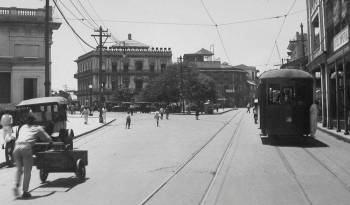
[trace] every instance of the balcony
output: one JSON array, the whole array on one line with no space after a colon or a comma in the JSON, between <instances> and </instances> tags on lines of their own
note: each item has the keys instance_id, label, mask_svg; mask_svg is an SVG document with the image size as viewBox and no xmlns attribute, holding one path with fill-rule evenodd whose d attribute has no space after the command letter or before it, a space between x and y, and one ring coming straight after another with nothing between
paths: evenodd
<instances>
[{"instance_id":1,"label":"balcony","mask_svg":"<svg viewBox=\"0 0 350 205\"><path fill-rule=\"evenodd\" d=\"M333 50L334 52L341 48L342 47L349 42L349 27L347 26L344 28L337 34L333 37Z\"/></svg>"}]
</instances>

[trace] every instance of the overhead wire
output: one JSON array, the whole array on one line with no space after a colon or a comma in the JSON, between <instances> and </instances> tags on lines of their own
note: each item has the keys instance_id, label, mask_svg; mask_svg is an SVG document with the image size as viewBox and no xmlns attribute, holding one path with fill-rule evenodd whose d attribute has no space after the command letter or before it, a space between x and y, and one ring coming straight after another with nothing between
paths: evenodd
<instances>
[{"instance_id":1,"label":"overhead wire","mask_svg":"<svg viewBox=\"0 0 350 205\"><path fill-rule=\"evenodd\" d=\"M291 6L287 12L284 16L281 26L280 26L278 34L277 34L272 48L267 61L266 66L269 65L271 59L277 43L277 41L281 33L287 17L288 17L290 13L294 7L296 2L296 0L294 0Z\"/></svg>"},{"instance_id":2,"label":"overhead wire","mask_svg":"<svg viewBox=\"0 0 350 205\"><path fill-rule=\"evenodd\" d=\"M83 25L92 30L94 30L94 28L89 25L88 26L85 22L84 24L84 20L87 20L83 18L78 18L64 3L60 0L58 0L60 3L72 16L76 18L76 20L79 20Z\"/></svg>"},{"instance_id":3,"label":"overhead wire","mask_svg":"<svg viewBox=\"0 0 350 205\"><path fill-rule=\"evenodd\" d=\"M96 10L90 1L91 0L87 0L87 1L93 12L97 18L102 24L104 27L107 27L104 22L100 16L97 12ZM113 40L117 42L118 41L119 41L111 32L111 36Z\"/></svg>"},{"instance_id":4,"label":"overhead wire","mask_svg":"<svg viewBox=\"0 0 350 205\"><path fill-rule=\"evenodd\" d=\"M213 24L214 27L215 25L215 29L218 35L221 45L223 48L224 53L226 57L226 58L231 65L231 62L225 46L222 36L218 28L218 25L214 19L211 15L205 4L203 0L200 0L203 7L209 18Z\"/></svg>"},{"instance_id":5,"label":"overhead wire","mask_svg":"<svg viewBox=\"0 0 350 205\"><path fill-rule=\"evenodd\" d=\"M90 19L98 28L99 26L95 21L90 15L83 5L80 0L77 0L77 1L82 9L83 9L83 11Z\"/></svg>"},{"instance_id":6,"label":"overhead wire","mask_svg":"<svg viewBox=\"0 0 350 205\"><path fill-rule=\"evenodd\" d=\"M84 44L93 49L94 49L96 48L92 46L83 39L75 30L71 25L68 20L67 20L65 16L59 7L56 1L57 0L53 0L54 3L57 9L60 13L63 18L72 31Z\"/></svg>"},{"instance_id":7,"label":"overhead wire","mask_svg":"<svg viewBox=\"0 0 350 205\"><path fill-rule=\"evenodd\" d=\"M69 0L75 9L80 15L82 18L86 19L86 20L90 25L90 26L94 27L96 26L92 23L91 23L89 19L85 17L85 16L75 4L72 0Z\"/></svg>"}]
</instances>

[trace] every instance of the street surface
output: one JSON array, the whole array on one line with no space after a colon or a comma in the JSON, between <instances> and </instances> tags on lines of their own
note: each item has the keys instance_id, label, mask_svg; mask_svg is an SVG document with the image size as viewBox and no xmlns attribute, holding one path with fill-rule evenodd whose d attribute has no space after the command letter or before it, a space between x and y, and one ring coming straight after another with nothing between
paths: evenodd
<instances>
[{"instance_id":1,"label":"street surface","mask_svg":"<svg viewBox=\"0 0 350 205\"><path fill-rule=\"evenodd\" d=\"M125 129L125 113L112 113L118 120L92 133L75 139L74 146L79 149L88 150L89 163L87 167L87 180L81 183L75 177L74 173L50 173L46 184L40 184L38 171L34 166L30 188L33 198L26 200L14 200L12 193L15 168L0 168L0 204L31 204L35 205L48 204L119 204L123 205L154 204L165 205L222 204L264 204L268 205L295 204L350 204L350 144L338 140L318 130L316 139L310 139L303 143L292 139L271 141L261 136L258 127L254 122L252 114L246 113L244 108L219 115L201 115L197 121L194 115L170 115L170 120L160 120L160 127L156 127L156 123L152 114L136 114L132 116L131 129Z\"/></svg>"}]
</instances>

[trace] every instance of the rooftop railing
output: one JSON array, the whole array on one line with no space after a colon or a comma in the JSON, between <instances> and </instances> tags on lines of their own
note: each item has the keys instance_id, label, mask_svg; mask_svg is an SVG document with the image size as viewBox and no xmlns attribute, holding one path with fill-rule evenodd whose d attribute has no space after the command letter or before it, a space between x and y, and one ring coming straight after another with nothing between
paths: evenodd
<instances>
[{"instance_id":1,"label":"rooftop railing","mask_svg":"<svg viewBox=\"0 0 350 205\"><path fill-rule=\"evenodd\" d=\"M45 16L45 9L31 9L23 8L9 7L11 8L5 7L0 7L0 14L1 20L14 20L18 18L19 19L24 19L24 18L29 20L34 19L40 19L44 20Z\"/></svg>"}]
</instances>

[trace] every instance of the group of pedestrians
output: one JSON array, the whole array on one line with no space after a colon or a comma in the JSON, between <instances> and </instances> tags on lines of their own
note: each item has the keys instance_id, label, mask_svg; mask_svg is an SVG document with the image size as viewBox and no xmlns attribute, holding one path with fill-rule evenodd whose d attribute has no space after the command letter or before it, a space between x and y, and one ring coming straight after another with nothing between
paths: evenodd
<instances>
[{"instance_id":1,"label":"group of pedestrians","mask_svg":"<svg viewBox=\"0 0 350 205\"><path fill-rule=\"evenodd\" d=\"M155 111L154 114L154 118L156 122L156 126L159 127L159 121L162 120L163 120L164 116L165 113L165 119L168 120L169 120L169 116L170 112L169 108L167 107L164 109L162 106L160 109ZM129 111L127 112L125 128L128 129L130 129L131 119L131 114Z\"/></svg>"},{"instance_id":2,"label":"group of pedestrians","mask_svg":"<svg viewBox=\"0 0 350 205\"><path fill-rule=\"evenodd\" d=\"M31 177L31 172L33 164L33 156L32 149L36 141L50 142L52 139L41 126L35 125L35 117L30 111L24 118L22 126L18 126L17 131L14 131L12 126L13 122L12 116L8 114L3 114L0 121L2 134L3 143L6 150L5 152L6 156L6 161L11 167L14 161L15 166L16 164L15 184L13 189L14 195L17 199L20 195L19 188L21 184L21 179L23 174L22 191L21 198L29 198L32 196L29 192L29 185Z\"/></svg>"},{"instance_id":3,"label":"group of pedestrians","mask_svg":"<svg viewBox=\"0 0 350 205\"><path fill-rule=\"evenodd\" d=\"M88 124L89 115L92 115L91 112L88 107L83 107L83 108L81 112L81 117L85 118L84 119L84 124ZM102 115L103 123L106 123L106 114L107 110L106 107L103 106L101 109Z\"/></svg>"}]
</instances>

